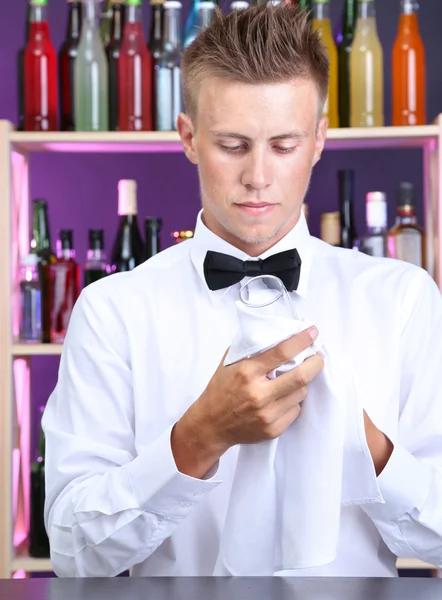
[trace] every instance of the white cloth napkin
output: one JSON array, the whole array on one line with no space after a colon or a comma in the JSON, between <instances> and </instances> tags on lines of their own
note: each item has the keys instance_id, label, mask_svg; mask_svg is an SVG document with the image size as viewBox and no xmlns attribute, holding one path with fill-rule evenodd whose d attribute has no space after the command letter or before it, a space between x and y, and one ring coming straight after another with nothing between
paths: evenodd
<instances>
[{"instance_id":1,"label":"white cloth napkin","mask_svg":"<svg viewBox=\"0 0 442 600\"><path fill-rule=\"evenodd\" d=\"M272 575L278 571L320 566L335 560L339 533L341 505L381 501L374 468L365 439L362 408L358 406L353 386L353 378L344 377L338 360L330 355L320 334L311 347L268 375L270 379L298 365L316 352L320 352L325 362L324 369L308 387L308 394L298 418L278 439L240 447L225 524L221 537L220 551L214 575ZM312 325L308 319L297 316L292 303L287 296L264 308L252 308L237 300L239 330L224 361L227 365L265 350ZM258 304L275 296L275 290L271 290L261 281L254 281L249 289L249 299Z\"/></svg>"}]
</instances>

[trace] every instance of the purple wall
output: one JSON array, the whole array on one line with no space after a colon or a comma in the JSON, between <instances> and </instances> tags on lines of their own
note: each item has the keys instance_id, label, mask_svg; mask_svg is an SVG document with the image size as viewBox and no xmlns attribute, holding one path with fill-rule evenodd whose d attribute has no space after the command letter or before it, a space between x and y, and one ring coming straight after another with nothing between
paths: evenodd
<instances>
[{"instance_id":1,"label":"purple wall","mask_svg":"<svg viewBox=\"0 0 442 600\"><path fill-rule=\"evenodd\" d=\"M59 228L73 228L78 260L84 262L88 227L104 227L106 247L109 252L117 224L117 181L122 178L135 178L138 182L139 215L143 220L146 215L162 216L164 221L163 248L172 243L168 233L175 228L192 228L200 204L196 171L181 154L112 155L34 154L31 158L30 184L32 198L43 197L48 199L53 240ZM318 234L320 213L338 209L336 171L344 166L356 170L356 213L358 232L364 232L364 199L367 191L378 189L386 191L390 200L389 225L394 221L394 197L396 186L401 179L411 180L420 192L422 185L422 160L420 151L412 150L388 151L326 152L316 168L307 199L310 209L310 224L313 234ZM26 6L26 0L3 1L3 17L0 22L0 118L16 122L16 53L23 41ZM421 32L427 48L428 94L428 119L430 123L442 110L442 73L440 67L442 52L442 37L439 32L442 21L442 3L434 1L422 2L420 17ZM391 113L390 55L397 27L400 0L377 0L379 34L384 48L386 125L390 123ZM34 414L38 414L38 406L45 403L55 383L59 359L52 357L33 358L32 385ZM63 42L66 20L66 3L62 0L50 0L50 22L53 41L57 49ZM331 0L333 23L337 24L344 0ZM149 6L145 0L146 34L149 26ZM184 20L189 2L185 0L183 14Z\"/></svg>"}]
</instances>

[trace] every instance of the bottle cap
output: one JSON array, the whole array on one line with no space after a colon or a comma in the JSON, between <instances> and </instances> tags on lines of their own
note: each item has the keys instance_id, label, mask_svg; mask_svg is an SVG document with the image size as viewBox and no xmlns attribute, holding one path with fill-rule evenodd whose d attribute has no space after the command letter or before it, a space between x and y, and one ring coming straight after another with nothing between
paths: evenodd
<instances>
[{"instance_id":1,"label":"bottle cap","mask_svg":"<svg viewBox=\"0 0 442 600\"><path fill-rule=\"evenodd\" d=\"M104 250L104 229L89 229L88 235L89 241L89 250Z\"/></svg>"},{"instance_id":2,"label":"bottle cap","mask_svg":"<svg viewBox=\"0 0 442 600\"><path fill-rule=\"evenodd\" d=\"M118 210L119 215L137 215L137 182L134 180L120 180L118 184L119 199Z\"/></svg>"},{"instance_id":3,"label":"bottle cap","mask_svg":"<svg viewBox=\"0 0 442 600\"><path fill-rule=\"evenodd\" d=\"M142 6L142 0L126 0L126 5L129 6Z\"/></svg>"},{"instance_id":4,"label":"bottle cap","mask_svg":"<svg viewBox=\"0 0 442 600\"><path fill-rule=\"evenodd\" d=\"M62 229L64 230L60 230L60 237L59 235L60 246L62 250L72 250L73 248L73 232L72 230Z\"/></svg>"},{"instance_id":5,"label":"bottle cap","mask_svg":"<svg viewBox=\"0 0 442 600\"><path fill-rule=\"evenodd\" d=\"M21 259L21 265L26 267L27 266L34 266L38 265L39 259L38 255L33 253L30 253L26 255Z\"/></svg>"},{"instance_id":6,"label":"bottle cap","mask_svg":"<svg viewBox=\"0 0 442 600\"><path fill-rule=\"evenodd\" d=\"M167 9L178 9L182 8L182 4L180 1L176 0L166 0L164 3L164 8Z\"/></svg>"},{"instance_id":7,"label":"bottle cap","mask_svg":"<svg viewBox=\"0 0 442 600\"><path fill-rule=\"evenodd\" d=\"M250 3L245 0L234 0L230 5L230 7L231 11L238 10L244 10L248 9L250 5L248 4Z\"/></svg>"},{"instance_id":8,"label":"bottle cap","mask_svg":"<svg viewBox=\"0 0 442 600\"><path fill-rule=\"evenodd\" d=\"M415 206L414 195L414 188L412 183L408 182L400 182L397 194L397 206Z\"/></svg>"},{"instance_id":9,"label":"bottle cap","mask_svg":"<svg viewBox=\"0 0 442 600\"><path fill-rule=\"evenodd\" d=\"M36 6L47 6L48 2L48 0L31 0L31 5Z\"/></svg>"},{"instance_id":10,"label":"bottle cap","mask_svg":"<svg viewBox=\"0 0 442 600\"><path fill-rule=\"evenodd\" d=\"M366 196L366 219L368 227L373 228L383 228L387 227L387 206L386 193L378 191L368 192Z\"/></svg>"},{"instance_id":11,"label":"bottle cap","mask_svg":"<svg viewBox=\"0 0 442 600\"><path fill-rule=\"evenodd\" d=\"M145 228L148 229L148 228L154 230L161 231L162 225L162 219L157 217L146 217L145 220Z\"/></svg>"},{"instance_id":12,"label":"bottle cap","mask_svg":"<svg viewBox=\"0 0 442 600\"><path fill-rule=\"evenodd\" d=\"M340 244L340 211L330 212L321 214L320 227L320 238L327 243L335 246Z\"/></svg>"}]
</instances>

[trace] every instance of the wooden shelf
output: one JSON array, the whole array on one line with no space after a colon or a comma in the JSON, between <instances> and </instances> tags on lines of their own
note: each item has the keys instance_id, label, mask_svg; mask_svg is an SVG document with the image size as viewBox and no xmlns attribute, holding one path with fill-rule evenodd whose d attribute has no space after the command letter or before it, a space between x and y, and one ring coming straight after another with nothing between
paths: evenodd
<instances>
[{"instance_id":1,"label":"wooden shelf","mask_svg":"<svg viewBox=\"0 0 442 600\"><path fill-rule=\"evenodd\" d=\"M24 556L15 558L12 562L11 569L11 573L15 572L20 570L28 573L33 572L53 572L51 561L50 559L43 559L33 558L28 556Z\"/></svg>"},{"instance_id":2,"label":"wooden shelf","mask_svg":"<svg viewBox=\"0 0 442 600\"><path fill-rule=\"evenodd\" d=\"M10 136L11 148L20 152L53 152L80 153L107 152L112 153L183 152L178 132L21 132L13 131ZM426 125L411 127L351 128L329 129L327 138L326 149L403 148L418 148L437 143L439 129L438 125Z\"/></svg>"},{"instance_id":3,"label":"wooden shelf","mask_svg":"<svg viewBox=\"0 0 442 600\"><path fill-rule=\"evenodd\" d=\"M12 346L12 355L15 357L27 356L48 355L61 355L63 344L34 344L14 343Z\"/></svg>"}]
</instances>

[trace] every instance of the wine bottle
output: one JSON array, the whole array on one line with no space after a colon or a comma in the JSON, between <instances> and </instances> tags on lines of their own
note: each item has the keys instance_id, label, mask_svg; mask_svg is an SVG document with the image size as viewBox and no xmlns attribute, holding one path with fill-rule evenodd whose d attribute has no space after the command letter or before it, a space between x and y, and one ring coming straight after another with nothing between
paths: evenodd
<instances>
[{"instance_id":1,"label":"wine bottle","mask_svg":"<svg viewBox=\"0 0 442 600\"><path fill-rule=\"evenodd\" d=\"M161 248L160 234L162 226L162 219L153 217L146 217L145 222L145 235L146 245L145 258L146 260L150 258L156 254L160 252Z\"/></svg>"},{"instance_id":2,"label":"wine bottle","mask_svg":"<svg viewBox=\"0 0 442 600\"><path fill-rule=\"evenodd\" d=\"M58 241L57 254L57 261L50 266L51 272L51 341L55 343L59 343L64 342L73 308L79 295L80 287L80 272L78 263L75 260L75 251L73 245L73 234L72 230L61 230Z\"/></svg>"},{"instance_id":3,"label":"wine bottle","mask_svg":"<svg viewBox=\"0 0 442 600\"><path fill-rule=\"evenodd\" d=\"M118 272L130 271L143 262L145 253L144 246L140 233L137 216L137 197L136 193L137 187L136 181L130 180L120 180L118 185L119 195L118 209L119 219L119 225L111 255L111 269L113 273Z\"/></svg>"},{"instance_id":4,"label":"wine bottle","mask_svg":"<svg viewBox=\"0 0 442 600\"><path fill-rule=\"evenodd\" d=\"M338 171L340 208L341 224L341 247L351 249L358 246L358 242L357 235L355 227L353 210L354 200L354 171L350 169Z\"/></svg>"},{"instance_id":5,"label":"wine bottle","mask_svg":"<svg viewBox=\"0 0 442 600\"><path fill-rule=\"evenodd\" d=\"M61 47L59 54L59 75L60 115L61 131L75 131L75 111L74 104L75 94L74 90L75 78L75 63L78 53L78 47L81 33L82 13L82 5L80 1L74 0L68 0L69 6L68 23L66 37L65 41Z\"/></svg>"},{"instance_id":6,"label":"wine bottle","mask_svg":"<svg viewBox=\"0 0 442 600\"><path fill-rule=\"evenodd\" d=\"M106 53L108 61L108 75L109 87L108 91L109 97L109 131L116 131L118 128L118 119L119 115L118 102L118 95L119 91L118 78L120 51L122 41L125 16L125 5L120 1L113 1L112 8L111 37L109 43L106 48Z\"/></svg>"},{"instance_id":7,"label":"wine bottle","mask_svg":"<svg viewBox=\"0 0 442 600\"><path fill-rule=\"evenodd\" d=\"M87 259L84 268L84 287L108 275L109 271L109 266L107 262L104 247L104 231L101 229L90 229L88 233L89 243L89 248L87 254Z\"/></svg>"},{"instance_id":8,"label":"wine bottle","mask_svg":"<svg viewBox=\"0 0 442 600\"><path fill-rule=\"evenodd\" d=\"M43 430L40 425L40 431L38 453L37 458L31 467L30 512L29 549L29 556L36 558L48 558L50 554L49 540L46 531L44 521L45 487L45 439ZM42 416L45 407L41 407L40 412Z\"/></svg>"},{"instance_id":9,"label":"wine bottle","mask_svg":"<svg viewBox=\"0 0 442 600\"><path fill-rule=\"evenodd\" d=\"M20 132L24 130L24 93L25 95L24 87L25 83L24 64L24 59L25 47L29 40L31 13L31 4L28 2L27 9L25 35L25 44L19 51L17 55L17 70L18 76L17 80L18 84L18 88L17 92L18 96L18 123L17 128Z\"/></svg>"}]
</instances>

